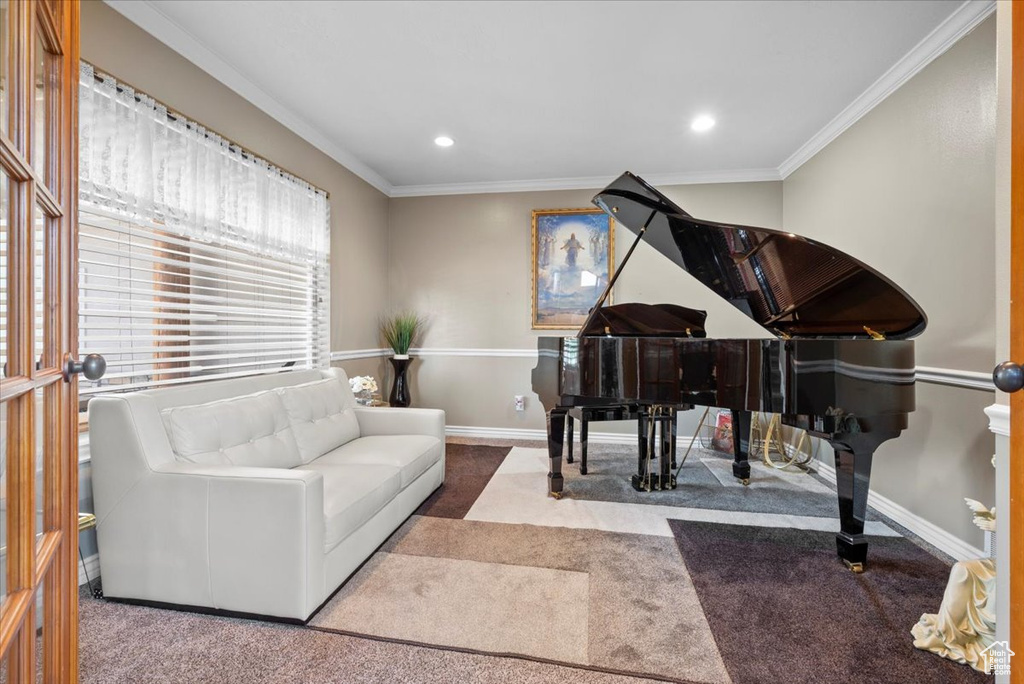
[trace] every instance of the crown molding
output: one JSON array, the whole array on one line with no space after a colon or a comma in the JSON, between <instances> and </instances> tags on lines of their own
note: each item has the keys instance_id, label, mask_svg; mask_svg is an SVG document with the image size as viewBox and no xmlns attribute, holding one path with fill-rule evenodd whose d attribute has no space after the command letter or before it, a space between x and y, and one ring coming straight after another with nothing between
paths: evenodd
<instances>
[{"instance_id":1,"label":"crown molding","mask_svg":"<svg viewBox=\"0 0 1024 684\"><path fill-rule=\"evenodd\" d=\"M146 0L104 0L115 10L199 67L374 187L389 197L405 197L592 189L604 188L614 177L606 176L394 186L381 175L353 154L335 143L328 136L243 75L237 69ZM776 168L770 168L641 175L654 186L779 181L786 178L871 110L995 11L996 0L968 0L820 130Z\"/></svg>"},{"instance_id":2,"label":"crown molding","mask_svg":"<svg viewBox=\"0 0 1024 684\"><path fill-rule=\"evenodd\" d=\"M779 165L778 171L782 179L786 178L879 104L932 61L944 53L965 35L995 11L996 0L967 0L952 14L914 47L825 126Z\"/></svg>"},{"instance_id":3,"label":"crown molding","mask_svg":"<svg viewBox=\"0 0 1024 684\"><path fill-rule=\"evenodd\" d=\"M476 182L393 186L390 197L408 197L546 191L563 190L598 190L608 185L617 176L538 179L510 181ZM658 186L773 181L783 180L777 168L764 168L701 172L650 174L640 173L647 182Z\"/></svg>"},{"instance_id":4,"label":"crown molding","mask_svg":"<svg viewBox=\"0 0 1024 684\"><path fill-rule=\"evenodd\" d=\"M104 0L109 6L241 96L359 177L386 195L391 195L392 186L386 179L353 154L332 141L329 136L311 124L302 116L286 106L246 77L221 56L206 46L185 29L164 14L155 6L144 0Z\"/></svg>"}]
</instances>

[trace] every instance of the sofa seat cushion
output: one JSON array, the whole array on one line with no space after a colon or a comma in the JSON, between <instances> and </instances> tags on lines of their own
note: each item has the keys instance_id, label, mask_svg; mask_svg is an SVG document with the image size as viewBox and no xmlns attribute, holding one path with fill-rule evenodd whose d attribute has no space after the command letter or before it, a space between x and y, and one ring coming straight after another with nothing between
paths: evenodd
<instances>
[{"instance_id":1,"label":"sofa seat cushion","mask_svg":"<svg viewBox=\"0 0 1024 684\"><path fill-rule=\"evenodd\" d=\"M233 465L255 467L292 468L302 463L292 426L280 397L272 391L265 392L202 404L164 409L161 415L174 455L178 460L200 464Z\"/></svg>"},{"instance_id":2,"label":"sofa seat cushion","mask_svg":"<svg viewBox=\"0 0 1024 684\"><path fill-rule=\"evenodd\" d=\"M302 462L307 463L360 436L358 422L354 412L355 402L350 389L337 378L330 378L319 381L277 389L292 425Z\"/></svg>"},{"instance_id":3,"label":"sofa seat cushion","mask_svg":"<svg viewBox=\"0 0 1024 684\"><path fill-rule=\"evenodd\" d=\"M401 488L405 488L441 459L442 447L440 440L435 437L423 435L381 435L362 437L352 441L322 456L316 463L331 464L380 464L399 468L401 472Z\"/></svg>"},{"instance_id":4,"label":"sofa seat cushion","mask_svg":"<svg viewBox=\"0 0 1024 684\"><path fill-rule=\"evenodd\" d=\"M397 495L401 487L399 469L393 466L374 464L326 464L319 461L310 464L298 466L297 470L307 470L321 473L324 480L325 553L329 552L351 534L368 521Z\"/></svg>"}]
</instances>

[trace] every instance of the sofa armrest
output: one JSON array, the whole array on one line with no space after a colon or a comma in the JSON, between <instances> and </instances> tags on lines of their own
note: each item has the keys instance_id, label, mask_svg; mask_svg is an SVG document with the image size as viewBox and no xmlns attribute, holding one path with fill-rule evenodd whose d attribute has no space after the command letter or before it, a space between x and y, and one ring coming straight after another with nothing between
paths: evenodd
<instances>
[{"instance_id":1,"label":"sofa armrest","mask_svg":"<svg viewBox=\"0 0 1024 684\"><path fill-rule=\"evenodd\" d=\"M390 435L428 435L436 437L443 443L445 438L445 411L438 409L371 407L356 407L355 412L359 426L361 436Z\"/></svg>"},{"instance_id":2,"label":"sofa armrest","mask_svg":"<svg viewBox=\"0 0 1024 684\"><path fill-rule=\"evenodd\" d=\"M241 467L174 462L160 465L129 490L98 525L101 570L107 595L303 619L317 606L323 594L324 514L323 475L303 470Z\"/></svg>"}]
</instances>

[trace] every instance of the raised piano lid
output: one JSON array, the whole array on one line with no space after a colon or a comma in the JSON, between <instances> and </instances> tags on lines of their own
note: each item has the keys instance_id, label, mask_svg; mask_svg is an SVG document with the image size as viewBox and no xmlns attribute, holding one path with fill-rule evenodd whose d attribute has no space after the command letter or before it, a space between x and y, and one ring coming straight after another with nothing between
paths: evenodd
<instances>
[{"instance_id":1,"label":"raised piano lid","mask_svg":"<svg viewBox=\"0 0 1024 684\"><path fill-rule=\"evenodd\" d=\"M861 262L829 246L804 237L768 229L713 222L692 217L639 177L627 171L592 200L622 225L637 233L646 228L642 237L649 244L765 328L783 338L871 338L906 339L920 334L926 327L927 317L914 300L893 282Z\"/></svg>"}]
</instances>

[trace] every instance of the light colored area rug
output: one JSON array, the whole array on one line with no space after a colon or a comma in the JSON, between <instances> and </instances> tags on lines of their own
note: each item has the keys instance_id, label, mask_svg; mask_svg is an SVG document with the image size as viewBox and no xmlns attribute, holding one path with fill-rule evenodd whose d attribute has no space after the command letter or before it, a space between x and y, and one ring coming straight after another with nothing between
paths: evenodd
<instances>
[{"instance_id":1,"label":"light colored area rug","mask_svg":"<svg viewBox=\"0 0 1024 684\"><path fill-rule=\"evenodd\" d=\"M413 516L309 623L315 629L378 637L464 650L508 654L605 670L691 682L726 683L730 681L688 573L672 537L638 535L587 529L518 525Z\"/></svg>"},{"instance_id":2,"label":"light colored area rug","mask_svg":"<svg viewBox=\"0 0 1024 684\"><path fill-rule=\"evenodd\" d=\"M566 479L564 499L556 500L547 496L548 453L543 449L515 447L510 452L467 514L467 520L592 529L668 537L672 535L667 521L672 519L768 527L780 527L831 532L839 532L838 508L834 492L809 475L780 473L759 463L752 463L751 487L735 486L735 477L725 486L716 474L722 467L731 468L731 461L723 459L712 460L714 471L699 459L687 463L679 475L679 487L675 491L636 493L628 484L630 461L622 456L590 456L590 475L580 476L575 465L562 465ZM878 536L898 536L897 532L880 520L866 522L865 533Z\"/></svg>"}]
</instances>

